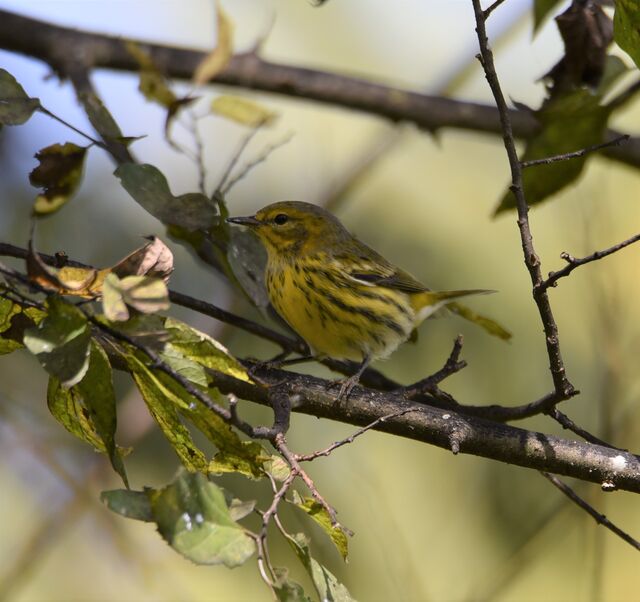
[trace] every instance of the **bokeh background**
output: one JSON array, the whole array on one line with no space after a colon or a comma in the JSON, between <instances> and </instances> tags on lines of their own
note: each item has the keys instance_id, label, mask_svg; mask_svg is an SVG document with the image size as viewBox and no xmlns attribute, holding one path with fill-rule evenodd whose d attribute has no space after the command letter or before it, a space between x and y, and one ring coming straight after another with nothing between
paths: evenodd
<instances>
[{"instance_id":1,"label":"bokeh background","mask_svg":"<svg viewBox=\"0 0 640 602\"><path fill-rule=\"evenodd\" d=\"M518 404L533 400L551 389L541 325L531 297L514 215L490 216L508 181L508 163L499 137L458 131L425 132L342 109L237 90L225 90L256 99L281 114L276 125L258 134L243 157L247 160L292 131L295 137L235 187L228 200L233 214L245 214L275 200L292 199L328 204L359 237L434 288L494 288L499 294L473 300L473 307L503 322L515 333L507 345L457 318L434 320L422 326L418 344L405 346L377 368L401 382L411 382L442 366L456 333L464 333L467 368L445 384L463 402ZM323 534L312 529L315 553L359 600L629 600L638 595L638 553L573 506L535 472L472 457L459 456L422 444L372 432L310 467L321 490L355 532L348 565L344 565ZM33 357L18 351L0 360L0 599L15 602L55 600L269 600L253 562L237 570L194 566L168 548L151 526L112 515L98 500L101 490L120 486L105 460L78 443L47 414L45 399L46 377ZM477 61L472 7L468 0L332 0L319 10L305 0L228 0L222 3L235 25L237 51L249 48L262 36L265 59L343 72L416 90L490 102L489 91ZM551 291L569 377L583 393L562 406L582 426L620 446L637 451L640 330L638 249L634 247L580 270ZM534 237L546 271L561 267L561 250L580 256L638 232L640 175L629 168L595 157L580 182L530 213ZM167 240L163 226L134 203L115 178L109 157L91 151L80 193L65 209L38 224L37 248L45 252L66 251L70 257L99 266L110 265L141 244L141 235L155 233ZM215 8L210 0L41 0L1 0L0 7L80 28L205 49L215 41ZM533 40L529 0L510 0L490 19L499 75L508 97L536 107L544 95L540 77L560 58L562 45L552 20ZM126 135L148 135L132 147L138 157L164 171L175 194L197 189L197 171L189 160L171 150L162 138L164 112L139 95L136 76L102 71L94 75L97 88ZM26 246L33 190L27 182L35 151L51 143L83 140L38 113L25 125L0 132L0 240ZM175 472L178 462L127 381L120 380L119 441L136 445L126 464L134 487L165 484ZM90 127L68 83L59 84L39 62L0 51L0 63L51 110L87 131ZM171 287L257 319L264 319L226 284L178 244L170 241L177 258ZM212 116L202 121L210 186L216 182L245 132L241 127ZM632 534L640 535L638 497L626 493L602 494L596 486L576 484L579 493ZM267 358L277 350L271 345L198 315L175 309L174 313L223 341L237 355ZM295 451L312 451L349 434L353 427L296 415L288 438ZM615 128L634 133L640 122L640 102L616 117ZM246 495L266 499L264 490L226 476L226 483ZM293 532L309 525L299 515L286 511L283 518ZM561 432L549 419L535 419L525 426L549 432ZM282 546L275 549L275 564L295 563ZM247 403L242 412L259 420L269 415ZM373 154L378 158L356 181L350 179ZM223 87L211 86L206 93L223 93Z\"/></svg>"}]
</instances>

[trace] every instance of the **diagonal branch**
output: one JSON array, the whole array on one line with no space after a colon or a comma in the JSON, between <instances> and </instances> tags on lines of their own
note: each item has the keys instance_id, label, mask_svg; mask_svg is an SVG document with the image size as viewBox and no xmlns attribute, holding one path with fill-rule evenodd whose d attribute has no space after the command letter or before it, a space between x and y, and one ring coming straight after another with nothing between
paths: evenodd
<instances>
[{"instance_id":1,"label":"diagonal branch","mask_svg":"<svg viewBox=\"0 0 640 602\"><path fill-rule=\"evenodd\" d=\"M500 115L494 106L417 93L334 73L279 64L263 60L254 53L235 55L223 71L213 79L214 83L263 91L343 107L376 115L394 122L410 122L431 132L445 127L495 134L501 134ZM104 68L133 72L139 71L139 65L126 49L127 39L54 25L0 9L0 48L40 59L64 76L69 60L69 49L73 49L73 55L86 68ZM165 74L173 78L190 80L195 69L205 56L203 51L135 41ZM606 149L601 153L609 158L640 168L640 137L633 137L625 146ZM514 136L524 138L532 136L541 127L530 112L508 109ZM609 131L608 138L619 136L619 132Z\"/></svg>"}]
</instances>

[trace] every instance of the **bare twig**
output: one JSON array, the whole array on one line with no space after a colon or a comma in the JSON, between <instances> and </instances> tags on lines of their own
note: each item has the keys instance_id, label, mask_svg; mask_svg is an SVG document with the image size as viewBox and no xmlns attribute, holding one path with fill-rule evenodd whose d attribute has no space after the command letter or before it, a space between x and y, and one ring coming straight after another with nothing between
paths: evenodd
<instances>
[{"instance_id":1,"label":"bare twig","mask_svg":"<svg viewBox=\"0 0 640 602\"><path fill-rule=\"evenodd\" d=\"M554 407L546 413L566 429L571 431L581 437L586 441L613 449L620 449L597 437L577 425L574 421Z\"/></svg>"},{"instance_id":2,"label":"bare twig","mask_svg":"<svg viewBox=\"0 0 640 602\"><path fill-rule=\"evenodd\" d=\"M346 438L335 442L326 448L321 450L316 451L309 454L296 455L297 460L301 462L310 461L323 456L329 456L335 449L351 443L358 437L382 423L410 412L419 411L413 408L407 408L378 418L369 424L353 433L353 434Z\"/></svg>"},{"instance_id":3,"label":"bare twig","mask_svg":"<svg viewBox=\"0 0 640 602\"><path fill-rule=\"evenodd\" d=\"M573 490L554 475L546 472L541 472L542 476L548 480L566 496L579 507L593 517L596 522L608 529L627 543L636 549L640 551L640 542L621 529L613 523L604 515L596 511L592 506L579 496Z\"/></svg>"},{"instance_id":4,"label":"bare twig","mask_svg":"<svg viewBox=\"0 0 640 602\"><path fill-rule=\"evenodd\" d=\"M625 248L630 245L640 240L640 233L613 246L603 250L595 252L583 258L576 258L565 252L561 253L561 258L565 260L568 264L563 268L554 272L550 272L548 278L539 284L540 287L544 289L555 286L558 280L569 275L576 268L594 261L599 260Z\"/></svg>"},{"instance_id":5,"label":"bare twig","mask_svg":"<svg viewBox=\"0 0 640 602\"><path fill-rule=\"evenodd\" d=\"M500 6L505 0L495 0L488 8L483 11L483 16L485 20L490 16L492 12Z\"/></svg>"},{"instance_id":6,"label":"bare twig","mask_svg":"<svg viewBox=\"0 0 640 602\"><path fill-rule=\"evenodd\" d=\"M242 137L240 143L234 152L216 187L216 192L220 194L224 194L226 185L231 173L237 164L241 156L251 141L255 136L261 127L259 126L252 129Z\"/></svg>"},{"instance_id":7,"label":"bare twig","mask_svg":"<svg viewBox=\"0 0 640 602\"><path fill-rule=\"evenodd\" d=\"M405 395L410 399L418 395L426 393L437 395L440 391L438 386L443 380L465 368L467 365L466 361L459 359L463 343L463 339L462 335L458 335L454 342L452 350L448 358L443 367L432 375L425 378L413 384L403 388Z\"/></svg>"},{"instance_id":8,"label":"bare twig","mask_svg":"<svg viewBox=\"0 0 640 602\"><path fill-rule=\"evenodd\" d=\"M476 29L480 50L479 56L485 75L493 94L500 117L503 139L511 170L511 190L515 197L518 215L518 223L525 263L533 286L533 296L544 327L546 345L550 363L550 368L556 394L562 399L566 399L575 394L575 388L567 378L561 354L558 334L558 330L546 290L540 286L543 281L540 260L536 253L528 217L529 208L525 198L522 177L522 170L516 149L512 125L507 104L496 73L492 52L489 47L485 24L486 19L479 0L472 0L477 25Z\"/></svg>"},{"instance_id":9,"label":"bare twig","mask_svg":"<svg viewBox=\"0 0 640 602\"><path fill-rule=\"evenodd\" d=\"M585 156L586 155L595 151L614 146L618 146L630 139L629 135L624 134L606 142L590 146L576 151L545 158L526 161L522 161L520 164L523 169L535 166L552 164L552 163L564 161Z\"/></svg>"},{"instance_id":10,"label":"bare twig","mask_svg":"<svg viewBox=\"0 0 640 602\"><path fill-rule=\"evenodd\" d=\"M293 131L284 136L281 140L269 145L254 159L245 164L234 177L228 179L227 183L222 187L222 194L225 195L241 180L258 165L264 162L274 151L288 143L293 137Z\"/></svg>"}]
</instances>

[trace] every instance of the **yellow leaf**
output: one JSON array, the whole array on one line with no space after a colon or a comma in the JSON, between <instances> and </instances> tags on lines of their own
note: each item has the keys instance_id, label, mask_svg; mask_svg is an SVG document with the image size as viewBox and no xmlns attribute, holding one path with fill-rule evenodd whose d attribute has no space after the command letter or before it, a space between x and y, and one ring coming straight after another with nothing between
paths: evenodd
<instances>
[{"instance_id":1,"label":"yellow leaf","mask_svg":"<svg viewBox=\"0 0 640 602\"><path fill-rule=\"evenodd\" d=\"M193 80L196 85L203 85L215 77L226 65L232 55L233 49L233 26L231 22L220 6L219 2L216 2L217 28L217 37L216 46L201 62L197 67L194 73Z\"/></svg>"},{"instance_id":2,"label":"yellow leaf","mask_svg":"<svg viewBox=\"0 0 640 602\"><path fill-rule=\"evenodd\" d=\"M277 117L276 113L257 103L241 97L226 95L216 97L212 102L211 107L212 112L241 124L254 128L271 124Z\"/></svg>"}]
</instances>

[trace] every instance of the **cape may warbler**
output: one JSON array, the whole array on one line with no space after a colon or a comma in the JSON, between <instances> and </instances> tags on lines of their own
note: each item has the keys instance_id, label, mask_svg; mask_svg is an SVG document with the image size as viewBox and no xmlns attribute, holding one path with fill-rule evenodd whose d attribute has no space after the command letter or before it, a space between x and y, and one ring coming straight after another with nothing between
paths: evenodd
<instances>
[{"instance_id":1,"label":"cape may warbler","mask_svg":"<svg viewBox=\"0 0 640 602\"><path fill-rule=\"evenodd\" d=\"M375 251L351 235L335 216L320 207L302 202L280 202L263 207L255 216L227 218L229 222L249 227L255 232L266 248L268 256L265 277L265 283L271 303L280 315L309 345L317 355L362 362L360 368L354 376L344 381L338 398L347 395L371 360L387 357L404 341L421 322L449 302L460 297L491 292L486 290L431 291L408 273L396 267Z\"/></svg>"}]
</instances>

